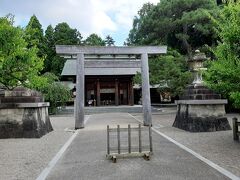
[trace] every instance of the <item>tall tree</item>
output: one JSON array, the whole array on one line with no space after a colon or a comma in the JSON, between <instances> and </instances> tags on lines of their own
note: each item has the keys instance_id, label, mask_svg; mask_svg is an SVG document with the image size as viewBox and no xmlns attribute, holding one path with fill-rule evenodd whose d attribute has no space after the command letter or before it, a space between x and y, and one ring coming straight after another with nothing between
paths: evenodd
<instances>
[{"instance_id":1,"label":"tall tree","mask_svg":"<svg viewBox=\"0 0 240 180\"><path fill-rule=\"evenodd\" d=\"M105 39L105 44L108 46L114 46L115 41L113 39L110 35L107 35Z\"/></svg>"},{"instance_id":2,"label":"tall tree","mask_svg":"<svg viewBox=\"0 0 240 180\"><path fill-rule=\"evenodd\" d=\"M105 46L105 42L101 37L94 33L90 35L89 35L84 42L85 45L92 46Z\"/></svg>"},{"instance_id":3,"label":"tall tree","mask_svg":"<svg viewBox=\"0 0 240 180\"><path fill-rule=\"evenodd\" d=\"M63 22L56 25L53 32L52 27L49 26L46 31L46 35L45 35L47 39L49 51L48 50L46 65L46 71L49 71L53 73L58 76L60 76L61 73L64 66L65 60L57 55L55 51L55 45L80 45L81 43L82 38L80 32L76 29L71 28L67 23ZM52 34L52 32L53 33L53 37ZM54 45L54 46L51 45L55 44Z\"/></svg>"},{"instance_id":4,"label":"tall tree","mask_svg":"<svg viewBox=\"0 0 240 180\"><path fill-rule=\"evenodd\" d=\"M56 25L54 33L54 39L56 44L59 45L65 44L66 45L77 45L81 44L82 37L81 36L80 32L76 29L72 29L67 23L63 22Z\"/></svg>"},{"instance_id":5,"label":"tall tree","mask_svg":"<svg viewBox=\"0 0 240 180\"><path fill-rule=\"evenodd\" d=\"M135 18L133 24L133 28L130 32L128 40L130 44L166 44L173 48L177 48L182 53L186 53L191 59L192 51L206 44L211 45L215 43L216 37L213 26L208 12L212 12L216 13L217 6L215 0L162 0L155 6L150 4L144 5L142 9L138 12L139 16Z\"/></svg>"},{"instance_id":6,"label":"tall tree","mask_svg":"<svg viewBox=\"0 0 240 180\"><path fill-rule=\"evenodd\" d=\"M134 45L151 44L148 42L143 42L143 36L144 34L141 29L145 22L144 22L146 18L148 18L150 12L153 10L154 6L152 3L145 3L142 8L138 11L138 16L135 16L133 20L133 26L129 33L129 35L126 42L125 41L125 45Z\"/></svg>"},{"instance_id":7,"label":"tall tree","mask_svg":"<svg viewBox=\"0 0 240 180\"><path fill-rule=\"evenodd\" d=\"M43 59L37 56L38 49L34 46L32 47L28 47L28 43L24 40L25 34L21 28L13 26L13 18L3 17L0 20L0 79L0 83L10 89L18 85L21 85L31 87L36 87L40 82L39 72L43 67Z\"/></svg>"},{"instance_id":8,"label":"tall tree","mask_svg":"<svg viewBox=\"0 0 240 180\"><path fill-rule=\"evenodd\" d=\"M230 97L234 103L235 107L240 107L240 45L240 28L239 30L240 24L240 2L235 4L230 2L227 6L225 6L221 13L220 19L216 19L217 27L217 31L219 35L220 39L218 45L214 51L213 51L216 57L215 61L210 62L207 72L205 74L205 79L207 83L211 88L220 93L226 97Z\"/></svg>"},{"instance_id":9,"label":"tall tree","mask_svg":"<svg viewBox=\"0 0 240 180\"><path fill-rule=\"evenodd\" d=\"M50 25L49 25L46 30L45 33L46 45L52 49L53 49L55 45L54 36L54 30L52 26Z\"/></svg>"},{"instance_id":10,"label":"tall tree","mask_svg":"<svg viewBox=\"0 0 240 180\"><path fill-rule=\"evenodd\" d=\"M52 72L52 61L56 55L55 48L54 31L53 27L50 25L49 25L46 30L45 33L45 39L46 47L45 51L47 55L45 60L44 63L44 68L43 72Z\"/></svg>"},{"instance_id":11,"label":"tall tree","mask_svg":"<svg viewBox=\"0 0 240 180\"><path fill-rule=\"evenodd\" d=\"M39 49L38 53L39 57L44 57L45 55L45 44L43 32L42 26L39 21L35 15L33 15L30 19L30 20L25 30L26 34L25 38L28 43L28 47L32 47L35 46Z\"/></svg>"}]
</instances>

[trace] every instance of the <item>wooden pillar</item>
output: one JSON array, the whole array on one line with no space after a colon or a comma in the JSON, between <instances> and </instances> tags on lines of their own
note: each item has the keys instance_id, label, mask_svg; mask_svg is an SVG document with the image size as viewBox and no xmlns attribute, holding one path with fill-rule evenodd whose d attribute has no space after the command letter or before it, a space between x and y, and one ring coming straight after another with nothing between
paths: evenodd
<instances>
[{"instance_id":1,"label":"wooden pillar","mask_svg":"<svg viewBox=\"0 0 240 180\"><path fill-rule=\"evenodd\" d=\"M134 101L133 96L133 87L132 78L128 83L128 104L131 106L133 106L134 102L132 101Z\"/></svg>"},{"instance_id":2,"label":"wooden pillar","mask_svg":"<svg viewBox=\"0 0 240 180\"><path fill-rule=\"evenodd\" d=\"M147 126L148 126L152 124L151 107L150 94L149 77L148 57L148 54L146 53L142 54L141 55L141 67L142 85L142 101L143 107L144 125Z\"/></svg>"},{"instance_id":3,"label":"wooden pillar","mask_svg":"<svg viewBox=\"0 0 240 180\"><path fill-rule=\"evenodd\" d=\"M239 134L238 127L238 120L235 116L232 120L233 126L233 139L237 141L239 140L239 137L238 132Z\"/></svg>"},{"instance_id":4,"label":"wooden pillar","mask_svg":"<svg viewBox=\"0 0 240 180\"><path fill-rule=\"evenodd\" d=\"M100 106L100 82L98 78L97 83L97 106Z\"/></svg>"},{"instance_id":5,"label":"wooden pillar","mask_svg":"<svg viewBox=\"0 0 240 180\"><path fill-rule=\"evenodd\" d=\"M84 128L84 92L85 87L84 80L85 82L84 64L84 54L80 53L82 54L77 54L77 73L76 90L75 112L75 129Z\"/></svg>"},{"instance_id":6,"label":"wooden pillar","mask_svg":"<svg viewBox=\"0 0 240 180\"><path fill-rule=\"evenodd\" d=\"M131 101L130 105L133 106L134 104L134 92L133 85L133 81L131 78L130 87L130 103Z\"/></svg>"},{"instance_id":7,"label":"wooden pillar","mask_svg":"<svg viewBox=\"0 0 240 180\"><path fill-rule=\"evenodd\" d=\"M127 89L128 101L128 105L131 105L131 101L130 98L131 98L130 95L131 97L130 90L130 82L128 82L127 85Z\"/></svg>"},{"instance_id":8,"label":"wooden pillar","mask_svg":"<svg viewBox=\"0 0 240 180\"><path fill-rule=\"evenodd\" d=\"M119 104L119 84L117 79L115 79L115 105L118 106Z\"/></svg>"}]
</instances>

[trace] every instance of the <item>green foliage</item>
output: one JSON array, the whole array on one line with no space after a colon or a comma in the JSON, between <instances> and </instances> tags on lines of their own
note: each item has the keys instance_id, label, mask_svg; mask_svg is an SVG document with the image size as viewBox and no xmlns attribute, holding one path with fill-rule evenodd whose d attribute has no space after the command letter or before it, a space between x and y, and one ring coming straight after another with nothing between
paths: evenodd
<instances>
[{"instance_id":1,"label":"green foliage","mask_svg":"<svg viewBox=\"0 0 240 180\"><path fill-rule=\"evenodd\" d=\"M160 91L164 91L167 88L174 96L179 95L181 95L186 86L191 80L191 73L187 71L187 63L185 57L178 53L177 51L173 50L169 50L167 55L165 56L160 56L153 60L149 61L150 73L150 83L153 84L160 84L159 89Z\"/></svg>"},{"instance_id":2,"label":"green foliage","mask_svg":"<svg viewBox=\"0 0 240 180\"><path fill-rule=\"evenodd\" d=\"M167 55L163 56L158 56L149 60L149 66L150 70L149 74L150 76L150 84L154 85L155 84L159 84L159 91L165 91L166 89L170 92L171 92L173 96L180 95L181 95L183 91L186 86L192 79L191 73L187 71L187 64L185 58L176 51L174 50L169 50ZM136 83L141 84L141 76L139 73L135 76L134 81Z\"/></svg>"},{"instance_id":3,"label":"green foliage","mask_svg":"<svg viewBox=\"0 0 240 180\"><path fill-rule=\"evenodd\" d=\"M96 34L91 34L90 36L89 34L89 38L88 36L84 42L84 45L93 46L105 46L105 42L101 37Z\"/></svg>"},{"instance_id":4,"label":"green foliage","mask_svg":"<svg viewBox=\"0 0 240 180\"><path fill-rule=\"evenodd\" d=\"M58 77L51 73L46 73L42 76L44 77L46 81L45 85L40 86L37 90L39 90L43 95L45 99L45 101L50 102L50 113L51 113L55 114L57 111L57 107L62 106L68 101L70 100L71 96L70 90L60 83Z\"/></svg>"},{"instance_id":5,"label":"green foliage","mask_svg":"<svg viewBox=\"0 0 240 180\"><path fill-rule=\"evenodd\" d=\"M64 66L65 60L57 55L55 49L55 45L80 45L81 43L82 38L80 33L77 29L73 29L66 23L58 23L54 29L51 25L48 26L45 32L45 41L46 47L45 51L47 55L46 58L44 66L44 71L42 72L51 72L58 76L60 76L61 73Z\"/></svg>"},{"instance_id":6,"label":"green foliage","mask_svg":"<svg viewBox=\"0 0 240 180\"><path fill-rule=\"evenodd\" d=\"M216 43L218 37L215 29L215 25L211 18L215 13L214 17L219 15L219 9L215 0L161 0L157 5L149 4L151 3L144 4L138 13L138 16L133 19L133 27L130 31L126 45L155 45L166 44L169 48L178 50L177 51L170 50L166 56L160 56L150 61L149 60L150 78L150 84L160 84L160 91L164 91L167 87L174 95L180 95L185 87L187 83L189 83L192 75L187 70L187 64L185 58L177 52L178 51L183 54L187 55L188 58L192 59L192 52L197 49L203 49L208 51L207 47L212 46ZM139 75L134 78L136 82L140 80Z\"/></svg>"},{"instance_id":7,"label":"green foliage","mask_svg":"<svg viewBox=\"0 0 240 180\"><path fill-rule=\"evenodd\" d=\"M81 44L82 37L81 36L80 32L76 29L72 29L67 23L63 22L56 25L54 32L54 40L56 45L77 45Z\"/></svg>"},{"instance_id":8,"label":"green foliage","mask_svg":"<svg viewBox=\"0 0 240 180\"><path fill-rule=\"evenodd\" d=\"M176 48L182 53L184 53L191 57L192 51L206 44L210 45L214 44L216 40L216 36L209 14L217 14L217 6L215 0L161 0L157 5L145 4L139 12L138 14L139 16L134 18L133 27L129 34L128 40L128 44L133 44L137 45L148 44L156 45L161 44L166 44L172 48Z\"/></svg>"},{"instance_id":9,"label":"green foliage","mask_svg":"<svg viewBox=\"0 0 240 180\"><path fill-rule=\"evenodd\" d=\"M239 108L240 106L240 92L239 91L237 92L231 92L230 95L230 100L233 101L233 106Z\"/></svg>"},{"instance_id":10,"label":"green foliage","mask_svg":"<svg viewBox=\"0 0 240 180\"><path fill-rule=\"evenodd\" d=\"M37 54L38 54L39 57L44 57L46 56L45 51L45 44L43 32L42 26L39 21L35 15L33 15L30 19L30 20L28 24L25 29L25 39L28 43L28 48L36 46L38 49L39 50Z\"/></svg>"},{"instance_id":11,"label":"green foliage","mask_svg":"<svg viewBox=\"0 0 240 180\"><path fill-rule=\"evenodd\" d=\"M46 45L45 53L47 54L44 64L44 68L43 72L53 72L52 62L53 62L55 55L56 57L55 47L54 34L54 30L52 26L50 25L49 25L46 30L45 33L45 44L46 42L45 47Z\"/></svg>"},{"instance_id":12,"label":"green foliage","mask_svg":"<svg viewBox=\"0 0 240 180\"><path fill-rule=\"evenodd\" d=\"M43 67L43 59L37 56L38 50L35 46L28 47L28 43L24 40L25 34L21 28L13 26L13 18L9 17L2 17L0 20L0 83L7 87L9 89L13 88L19 85L30 87L34 85L33 84L37 82L41 82L39 75L39 71L41 71Z\"/></svg>"},{"instance_id":13,"label":"green foliage","mask_svg":"<svg viewBox=\"0 0 240 180\"><path fill-rule=\"evenodd\" d=\"M108 46L114 46L115 41L113 39L110 35L107 35L105 39L105 44Z\"/></svg>"},{"instance_id":14,"label":"green foliage","mask_svg":"<svg viewBox=\"0 0 240 180\"><path fill-rule=\"evenodd\" d=\"M217 60L208 63L209 66L207 72L205 73L205 77L207 85L216 91L220 93L225 97L229 97L233 102L235 107L240 107L240 95L239 97L240 91L240 28L239 30L240 24L240 3L230 3L224 7L221 13L220 19L214 19L218 26L217 31L218 31L221 42L219 42L217 47L213 51L217 59Z\"/></svg>"},{"instance_id":15,"label":"green foliage","mask_svg":"<svg viewBox=\"0 0 240 180\"><path fill-rule=\"evenodd\" d=\"M136 72L138 73L133 77L133 80L134 84L138 84L141 85L142 81L141 77L141 73L140 72Z\"/></svg>"},{"instance_id":16,"label":"green foliage","mask_svg":"<svg viewBox=\"0 0 240 180\"><path fill-rule=\"evenodd\" d=\"M142 32L142 28L144 25L147 18L148 20L149 14L153 9L154 7L155 6L151 3L145 3L142 8L138 11L138 16L135 16L133 20L133 27L130 31L129 34L129 38L128 36L126 45L135 45L150 44L152 44L147 41L143 42L144 41L143 38L144 34L148 32Z\"/></svg>"}]
</instances>

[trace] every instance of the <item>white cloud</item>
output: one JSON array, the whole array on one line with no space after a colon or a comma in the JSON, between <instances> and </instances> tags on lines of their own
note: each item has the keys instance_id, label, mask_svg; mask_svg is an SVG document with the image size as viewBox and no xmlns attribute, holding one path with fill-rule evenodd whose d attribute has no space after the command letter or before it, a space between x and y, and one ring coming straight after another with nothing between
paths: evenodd
<instances>
[{"instance_id":1,"label":"white cloud","mask_svg":"<svg viewBox=\"0 0 240 180\"><path fill-rule=\"evenodd\" d=\"M119 31L126 31L126 35L131 27L134 15L137 15L137 11L142 7L143 3L150 1L156 4L160 0L38 0L40 1L32 0L1 0L0 5L1 9L0 14L2 17L8 13L13 13L16 17L16 25L24 25L28 22L30 17L34 14L37 16L44 28L51 23L54 27L58 22L67 22L71 27L76 28L81 32L84 37L92 33L96 33L100 35L111 32L116 34Z\"/></svg>"}]
</instances>

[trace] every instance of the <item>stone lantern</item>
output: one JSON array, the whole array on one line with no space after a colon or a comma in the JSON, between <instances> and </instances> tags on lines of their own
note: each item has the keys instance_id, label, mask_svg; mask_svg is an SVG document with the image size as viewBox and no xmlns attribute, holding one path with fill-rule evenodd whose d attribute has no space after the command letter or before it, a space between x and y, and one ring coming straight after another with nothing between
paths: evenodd
<instances>
[{"instance_id":1,"label":"stone lantern","mask_svg":"<svg viewBox=\"0 0 240 180\"><path fill-rule=\"evenodd\" d=\"M196 86L200 85L204 85L203 84L202 72L205 70L206 70L208 69L203 67L203 62L207 59L205 53L200 53L200 51L198 50L195 51L196 53L193 58L188 61L189 70L193 73L194 80L193 80L192 84Z\"/></svg>"},{"instance_id":2,"label":"stone lantern","mask_svg":"<svg viewBox=\"0 0 240 180\"><path fill-rule=\"evenodd\" d=\"M227 130L231 129L228 121L226 117L225 108L225 104L227 104L227 99L221 99L221 95L216 93L205 86L202 76L202 72L207 69L203 67L203 62L207 59L205 54L198 51L196 51L192 59L188 60L189 66L189 70L193 73L194 79L192 83L186 88L184 94L180 98L180 100L176 101L177 107L177 112L173 126L182 129L192 132L203 132L214 131Z\"/></svg>"}]
</instances>

